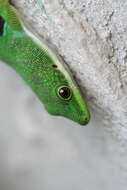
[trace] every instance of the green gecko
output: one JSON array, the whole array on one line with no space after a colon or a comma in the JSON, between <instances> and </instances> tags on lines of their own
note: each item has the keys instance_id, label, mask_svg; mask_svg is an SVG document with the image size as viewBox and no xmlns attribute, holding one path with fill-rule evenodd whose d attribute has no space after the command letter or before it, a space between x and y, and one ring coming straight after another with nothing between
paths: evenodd
<instances>
[{"instance_id":1,"label":"green gecko","mask_svg":"<svg viewBox=\"0 0 127 190\"><path fill-rule=\"evenodd\" d=\"M28 84L38 97L43 104L46 109L50 114L63 116L72 120L82 125L84 125L88 123L90 119L90 114L88 110L87 106L81 93L77 85L68 68L60 56L55 53L47 44L29 30L28 29L19 15L19 14L9 0L0 0L0 59L6 63L14 69L24 80Z\"/></svg>"}]
</instances>

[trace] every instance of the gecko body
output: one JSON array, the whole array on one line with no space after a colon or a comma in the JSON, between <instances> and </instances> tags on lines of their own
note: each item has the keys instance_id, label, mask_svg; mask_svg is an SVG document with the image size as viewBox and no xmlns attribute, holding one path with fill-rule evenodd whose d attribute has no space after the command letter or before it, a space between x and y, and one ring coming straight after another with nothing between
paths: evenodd
<instances>
[{"instance_id":1,"label":"gecko body","mask_svg":"<svg viewBox=\"0 0 127 190\"><path fill-rule=\"evenodd\" d=\"M72 76L70 71L63 61L60 56L53 51L45 42L36 35L32 33L24 23L16 9L12 6L8 0L0 0L0 59L16 70L16 71L32 89L44 105L46 109L50 114L63 116L77 122L82 125L84 125L88 123L90 119L90 115L87 106L81 93L75 81Z\"/></svg>"}]
</instances>

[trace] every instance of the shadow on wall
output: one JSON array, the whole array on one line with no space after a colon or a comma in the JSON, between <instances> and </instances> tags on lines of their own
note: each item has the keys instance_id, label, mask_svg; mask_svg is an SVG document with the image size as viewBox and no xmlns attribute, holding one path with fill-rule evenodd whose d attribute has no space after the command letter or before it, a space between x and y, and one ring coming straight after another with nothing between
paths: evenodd
<instances>
[{"instance_id":1,"label":"shadow on wall","mask_svg":"<svg viewBox=\"0 0 127 190\"><path fill-rule=\"evenodd\" d=\"M42 105L30 90L13 70L6 65L1 63L0 66L0 122L1 125L0 130L0 153L1 157L0 172L0 176L2 177L1 190L5 189L8 190L28 190L26 189L35 190L49 190L53 189L70 190L70 189L77 190L84 190L84 186L89 190L113 190L111 189L120 190L125 190L127 184L125 179L126 173L126 163L116 150L117 150L117 145L104 130L104 127L100 124L100 120L96 120L93 115L91 123L87 126L81 126L64 118L51 116L44 110ZM124 166L124 169L120 169Z\"/></svg>"}]
</instances>

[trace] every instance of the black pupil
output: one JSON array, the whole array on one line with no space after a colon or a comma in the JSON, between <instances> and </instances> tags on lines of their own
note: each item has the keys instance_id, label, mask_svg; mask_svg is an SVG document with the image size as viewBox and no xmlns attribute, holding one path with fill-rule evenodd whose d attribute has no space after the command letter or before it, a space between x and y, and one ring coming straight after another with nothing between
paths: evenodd
<instances>
[{"instance_id":1,"label":"black pupil","mask_svg":"<svg viewBox=\"0 0 127 190\"><path fill-rule=\"evenodd\" d=\"M0 16L0 36L2 36L4 31L4 23L5 23L4 19Z\"/></svg>"},{"instance_id":2,"label":"black pupil","mask_svg":"<svg viewBox=\"0 0 127 190\"><path fill-rule=\"evenodd\" d=\"M68 99L70 97L71 93L70 89L67 87L62 87L59 91L60 96L65 99Z\"/></svg>"}]
</instances>

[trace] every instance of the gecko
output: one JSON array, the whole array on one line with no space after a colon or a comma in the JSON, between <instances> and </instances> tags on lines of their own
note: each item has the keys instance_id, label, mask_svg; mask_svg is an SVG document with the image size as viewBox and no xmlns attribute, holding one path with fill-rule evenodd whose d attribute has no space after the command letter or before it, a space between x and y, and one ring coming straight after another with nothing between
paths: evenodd
<instances>
[{"instance_id":1,"label":"gecko","mask_svg":"<svg viewBox=\"0 0 127 190\"><path fill-rule=\"evenodd\" d=\"M0 60L4 62L14 69L28 85L36 95L43 104L48 113L53 115L62 116L78 123L81 125L87 125L90 119L90 113L81 91L74 78L69 68L63 59L59 55L58 53L54 51L46 41L42 39L30 29L27 25L23 20L21 16L10 0L0 0Z\"/></svg>"}]
</instances>

